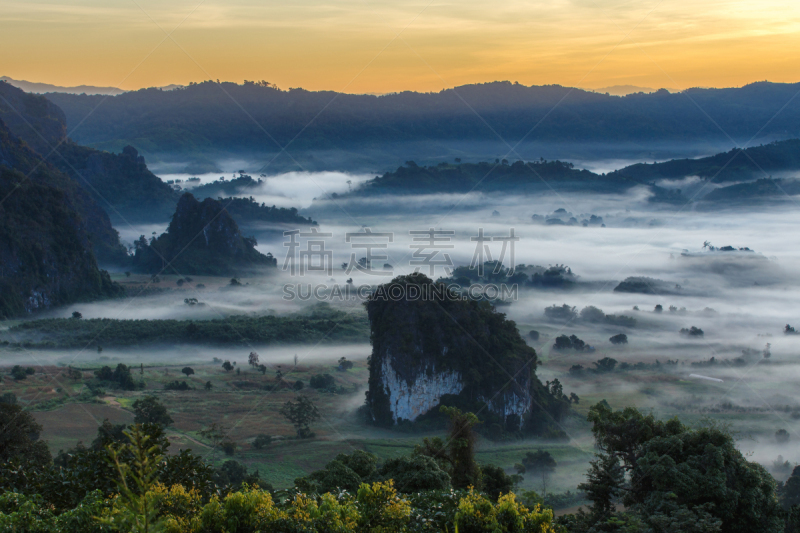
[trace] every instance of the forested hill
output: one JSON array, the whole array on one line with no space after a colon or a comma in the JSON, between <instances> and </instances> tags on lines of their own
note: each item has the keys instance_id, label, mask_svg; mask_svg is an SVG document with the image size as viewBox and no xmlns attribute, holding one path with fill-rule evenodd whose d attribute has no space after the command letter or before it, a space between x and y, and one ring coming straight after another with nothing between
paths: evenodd
<instances>
[{"instance_id":1,"label":"forested hill","mask_svg":"<svg viewBox=\"0 0 800 533\"><path fill-rule=\"evenodd\" d=\"M530 162L517 161L513 163L503 160L495 162L441 164L434 166L420 166L411 160L397 169L367 182L352 194L359 196L381 194L412 194L442 192L458 193L475 191L484 192L494 192L526 190L547 190L551 188L564 188L602 192L614 192L624 190L639 183L622 175L604 176L585 170L575 169L572 163L542 160Z\"/></svg>"},{"instance_id":2,"label":"forested hill","mask_svg":"<svg viewBox=\"0 0 800 533\"><path fill-rule=\"evenodd\" d=\"M129 143L148 153L197 153L201 150L256 151L277 151L291 141L293 149L325 149L412 141L445 140L498 141L498 135L512 144L518 141L595 142L713 141L731 144L727 134L743 143L759 131L760 139L800 137L800 99L792 99L800 85L759 82L739 88L717 89L692 89L672 94L664 90L649 94L640 93L618 97L555 85L530 87L504 82L469 85L434 93L405 92L381 96L341 94L327 91L313 92L300 89L279 90L268 84L247 83L243 84L206 82L171 91L145 89L112 97L49 93L47 97L63 109L70 127L91 114L75 133L75 141L117 150Z\"/></svg>"},{"instance_id":3,"label":"forested hill","mask_svg":"<svg viewBox=\"0 0 800 533\"><path fill-rule=\"evenodd\" d=\"M227 276L276 266L276 260L271 254L263 255L254 248L258 244L254 238L243 236L236 222L219 201L208 198L200 202L187 192L182 195L166 232L148 242L143 235L135 244L134 266L137 270L153 274L163 273L218 275Z\"/></svg>"},{"instance_id":4,"label":"forested hill","mask_svg":"<svg viewBox=\"0 0 800 533\"><path fill-rule=\"evenodd\" d=\"M365 196L389 194L419 194L443 192L451 193L556 190L607 192L620 192L637 185L649 186L654 194L651 200L659 202L683 202L687 200L679 192L659 187L656 182L661 179L677 179L694 176L715 182L752 181L764 177L764 173L788 173L800 170L800 139L791 139L745 149L737 149L698 159L683 159L651 164L640 163L606 174L599 174L583 169L576 169L572 163L540 159L530 162L498 160L493 162L441 164L429 166L418 165L413 161L407 161L405 165L368 181L348 195L353 196ZM741 196L737 191L753 189L740 187L727 194L723 188L715 195L709 195L708 200L729 199L730 194ZM763 183L759 190L762 197L772 189L765 189Z\"/></svg>"},{"instance_id":5,"label":"forested hill","mask_svg":"<svg viewBox=\"0 0 800 533\"><path fill-rule=\"evenodd\" d=\"M642 163L628 166L609 175L623 176L641 181L652 181L660 179L678 179L688 176L695 176L716 182L742 181L769 177L765 173L800 170L800 139L791 139L743 149L735 149L708 157L693 159L679 159L653 164Z\"/></svg>"},{"instance_id":6,"label":"forested hill","mask_svg":"<svg viewBox=\"0 0 800 533\"><path fill-rule=\"evenodd\" d=\"M16 137L0 119L0 196L3 200L0 204L0 319L76 301L119 295L123 290L111 281L107 272L99 270L92 249L91 237L98 237L88 231L84 213L92 216L91 199L69 178L42 160L39 155Z\"/></svg>"}]
</instances>

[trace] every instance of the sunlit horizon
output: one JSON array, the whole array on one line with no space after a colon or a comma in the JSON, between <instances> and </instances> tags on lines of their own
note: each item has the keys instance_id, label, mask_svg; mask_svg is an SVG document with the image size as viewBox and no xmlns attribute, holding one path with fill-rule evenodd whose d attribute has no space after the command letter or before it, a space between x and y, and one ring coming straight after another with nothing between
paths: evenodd
<instances>
[{"instance_id":1,"label":"sunlit horizon","mask_svg":"<svg viewBox=\"0 0 800 533\"><path fill-rule=\"evenodd\" d=\"M160 3L151 0L112 5L96 0L53 0L47 3L0 0L0 47L5 51L0 60L0 74L14 79L63 86L91 85L129 90L211 80L267 80L282 89L299 88L361 94L382 94L406 91L433 92L462 85L507 80L529 86L555 84L592 90L619 85L677 91L692 87L738 87L757 81L794 82L800 51L800 6L776 0L735 2L724 0L677 1L605 2L600 6L583 0L548 3L514 1L491 7L471 0L457 5L413 1L367 4L354 0L331 4L308 0L290 6L243 0L230 2L182 0Z\"/></svg>"}]
</instances>

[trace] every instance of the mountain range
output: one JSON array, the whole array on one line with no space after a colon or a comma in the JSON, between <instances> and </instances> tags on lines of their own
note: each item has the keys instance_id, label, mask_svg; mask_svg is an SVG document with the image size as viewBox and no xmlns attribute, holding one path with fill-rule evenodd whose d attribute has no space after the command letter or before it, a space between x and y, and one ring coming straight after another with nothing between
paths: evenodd
<instances>
[{"instance_id":1,"label":"mountain range","mask_svg":"<svg viewBox=\"0 0 800 533\"><path fill-rule=\"evenodd\" d=\"M663 89L649 94L639 93L617 96L555 85L529 87L505 82L468 85L433 93L404 92L377 96L294 89L281 90L267 84L204 82L176 90L143 89L111 97L52 93L47 97L64 111L69 128L81 124L72 136L77 143L114 151L131 144L151 160L201 162L236 157L253 158L270 171L289 168L310 170L363 168L383 172L410 158L429 164L459 157L473 161L498 157L563 159L612 158L624 148L637 160L702 155L727 150L734 146L800 137L800 99L794 99L800 84L758 82L739 88L713 89L689 89L675 94ZM654 151L663 153L657 157L648 155Z\"/></svg>"}]
</instances>

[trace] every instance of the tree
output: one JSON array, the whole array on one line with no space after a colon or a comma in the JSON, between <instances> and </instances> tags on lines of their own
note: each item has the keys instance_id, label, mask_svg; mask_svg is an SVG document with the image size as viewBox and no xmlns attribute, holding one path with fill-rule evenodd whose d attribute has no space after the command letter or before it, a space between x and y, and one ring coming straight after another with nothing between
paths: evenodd
<instances>
[{"instance_id":1,"label":"tree","mask_svg":"<svg viewBox=\"0 0 800 533\"><path fill-rule=\"evenodd\" d=\"M109 462L114 466L118 476L117 483L120 495L113 516L102 517L101 522L116 529L133 533L148 533L162 530L163 518L158 518L159 507L155 503L150 493L158 478L158 465L163 461L157 446L152 445L150 438L137 423L127 434L130 443L117 446L108 446Z\"/></svg>"},{"instance_id":2,"label":"tree","mask_svg":"<svg viewBox=\"0 0 800 533\"><path fill-rule=\"evenodd\" d=\"M15 381L19 381L27 379L28 372L19 365L15 365L12 369L10 373L12 377Z\"/></svg>"},{"instance_id":3,"label":"tree","mask_svg":"<svg viewBox=\"0 0 800 533\"><path fill-rule=\"evenodd\" d=\"M80 319L82 318L82 314L80 312L76 311L75 310L72 314L72 318L75 319Z\"/></svg>"},{"instance_id":4,"label":"tree","mask_svg":"<svg viewBox=\"0 0 800 533\"><path fill-rule=\"evenodd\" d=\"M234 367L231 363L231 362L226 360L222 365L222 367L226 372L230 372Z\"/></svg>"},{"instance_id":5,"label":"tree","mask_svg":"<svg viewBox=\"0 0 800 533\"><path fill-rule=\"evenodd\" d=\"M782 511L777 501L774 480L763 466L747 461L738 449L732 436L725 428L713 425L693 429L684 425L676 418L664 421L658 420L652 414L644 415L634 408L615 411L601 402L591 407L588 418L591 423L596 445L599 449L595 480L590 477L584 490L605 493L621 491L623 505L655 531L723 531L733 533L757 531L778 533L783 530ZM623 481L620 476L610 475L616 462L626 474Z\"/></svg>"},{"instance_id":6,"label":"tree","mask_svg":"<svg viewBox=\"0 0 800 533\"><path fill-rule=\"evenodd\" d=\"M46 442L38 440L42 430L42 426L38 424L30 412L23 410L21 406L14 403L3 401L0 405L0 463L15 459L39 467L43 467L51 462L51 456ZM11 400L10 396L4 398Z\"/></svg>"},{"instance_id":7,"label":"tree","mask_svg":"<svg viewBox=\"0 0 800 533\"><path fill-rule=\"evenodd\" d=\"M193 369L192 368L187 366L182 369L181 372L185 374L187 377L194 374L195 373Z\"/></svg>"},{"instance_id":8,"label":"tree","mask_svg":"<svg viewBox=\"0 0 800 533\"><path fill-rule=\"evenodd\" d=\"M800 505L800 466L795 466L790 476L780 489L779 494L780 500L784 509L788 510L794 506Z\"/></svg>"},{"instance_id":9,"label":"tree","mask_svg":"<svg viewBox=\"0 0 800 533\"><path fill-rule=\"evenodd\" d=\"M147 396L138 400L133 403L133 407L135 416L134 422L137 424L159 424L163 426L170 426L174 421L169 415L165 406L160 403L154 396Z\"/></svg>"},{"instance_id":10,"label":"tree","mask_svg":"<svg viewBox=\"0 0 800 533\"><path fill-rule=\"evenodd\" d=\"M614 503L618 498L624 479L624 473L619 463L619 459L615 455L599 454L590 464L590 468L586 475L587 481L578 485L578 489L585 492L589 500L593 502L592 507L592 513L595 521L605 519L613 513L615 509Z\"/></svg>"},{"instance_id":11,"label":"tree","mask_svg":"<svg viewBox=\"0 0 800 533\"><path fill-rule=\"evenodd\" d=\"M261 449L267 446L272 443L272 437L268 435L260 434L253 440L253 447L256 449Z\"/></svg>"},{"instance_id":12,"label":"tree","mask_svg":"<svg viewBox=\"0 0 800 533\"><path fill-rule=\"evenodd\" d=\"M622 344L626 344L628 343L628 339L626 334L624 334L620 333L609 338L609 341L613 344L617 345Z\"/></svg>"},{"instance_id":13,"label":"tree","mask_svg":"<svg viewBox=\"0 0 800 533\"><path fill-rule=\"evenodd\" d=\"M555 469L557 464L549 452L540 449L535 452L527 452L522 461L525 471L537 476L541 477L542 487L542 495L546 498L547 490L547 486L550 476Z\"/></svg>"},{"instance_id":14,"label":"tree","mask_svg":"<svg viewBox=\"0 0 800 533\"><path fill-rule=\"evenodd\" d=\"M433 458L422 455L412 455L386 460L382 465L379 471L382 478L394 480L396 486L404 492L413 492L433 490L446 490L450 488L451 484L450 476Z\"/></svg>"},{"instance_id":15,"label":"tree","mask_svg":"<svg viewBox=\"0 0 800 533\"><path fill-rule=\"evenodd\" d=\"M340 371L346 371L352 368L355 365L350 361L348 361L345 357L341 357L338 361L338 365L337 369Z\"/></svg>"},{"instance_id":16,"label":"tree","mask_svg":"<svg viewBox=\"0 0 800 533\"><path fill-rule=\"evenodd\" d=\"M457 489L465 489L471 486L481 488L481 471L475 460L475 443L476 437L473 427L480 422L476 415L469 412L465 413L455 407L441 406L440 411L450 418L447 443L438 437L424 439L422 444L415 447L414 454L428 456L437 461L450 475L453 487Z\"/></svg>"},{"instance_id":17,"label":"tree","mask_svg":"<svg viewBox=\"0 0 800 533\"><path fill-rule=\"evenodd\" d=\"M238 446L233 440L227 438L221 442L221 446L225 455L231 456L234 455L235 451Z\"/></svg>"},{"instance_id":18,"label":"tree","mask_svg":"<svg viewBox=\"0 0 800 533\"><path fill-rule=\"evenodd\" d=\"M521 478L519 475L508 475L501 467L489 464L480 466L481 471L482 485L481 490L496 502L501 495L510 493Z\"/></svg>"},{"instance_id":19,"label":"tree","mask_svg":"<svg viewBox=\"0 0 800 533\"><path fill-rule=\"evenodd\" d=\"M248 357L248 363L251 367L255 368L258 367L259 363L259 356L256 352L252 351L251 351Z\"/></svg>"},{"instance_id":20,"label":"tree","mask_svg":"<svg viewBox=\"0 0 800 533\"><path fill-rule=\"evenodd\" d=\"M309 427L314 422L321 417L316 407L310 399L304 396L298 396L295 402L287 401L280 410L280 414L289 420L294 426L299 438L309 438L314 436Z\"/></svg>"},{"instance_id":21,"label":"tree","mask_svg":"<svg viewBox=\"0 0 800 533\"><path fill-rule=\"evenodd\" d=\"M785 429L780 429L776 431L775 436L776 440L779 444L783 444L788 443L790 439L790 435L788 431Z\"/></svg>"},{"instance_id":22,"label":"tree","mask_svg":"<svg viewBox=\"0 0 800 533\"><path fill-rule=\"evenodd\" d=\"M319 375L311 376L309 384L311 388L318 389L329 390L335 388L335 380L333 376L329 374L323 374Z\"/></svg>"},{"instance_id":23,"label":"tree","mask_svg":"<svg viewBox=\"0 0 800 533\"><path fill-rule=\"evenodd\" d=\"M612 358L606 357L593 363L596 367L596 371L602 373L613 372L618 362Z\"/></svg>"}]
</instances>

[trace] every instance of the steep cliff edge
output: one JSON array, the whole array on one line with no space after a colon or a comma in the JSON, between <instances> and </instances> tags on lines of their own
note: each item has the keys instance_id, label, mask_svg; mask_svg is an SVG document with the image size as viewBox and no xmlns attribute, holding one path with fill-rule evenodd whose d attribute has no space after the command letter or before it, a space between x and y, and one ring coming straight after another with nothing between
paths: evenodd
<instances>
[{"instance_id":1,"label":"steep cliff edge","mask_svg":"<svg viewBox=\"0 0 800 533\"><path fill-rule=\"evenodd\" d=\"M85 193L84 198L76 208L86 223L98 261L112 263L121 263L127 260L126 250L120 245L118 234L112 227L111 220L120 223L148 220L167 221L177 202L178 194L148 170L144 160L133 147L126 147L120 155L78 145L67 138L66 119L60 108L41 95L29 94L5 82L0 82L0 117L13 135L23 141L46 161L72 179Z\"/></svg>"},{"instance_id":2,"label":"steep cliff edge","mask_svg":"<svg viewBox=\"0 0 800 533\"><path fill-rule=\"evenodd\" d=\"M262 254L255 249L256 239L242 236L238 226L219 201L208 198L200 202L188 191L180 198L174 215L165 233L149 242L142 235L135 245L134 264L139 270L150 273L186 274L233 275L261 268L274 268L278 262L272 256Z\"/></svg>"},{"instance_id":3,"label":"steep cliff edge","mask_svg":"<svg viewBox=\"0 0 800 533\"><path fill-rule=\"evenodd\" d=\"M487 426L499 426L500 431L520 431L533 434L554 433L553 428L568 410L569 401L551 394L536 377L537 355L521 338L514 322L494 310L489 303L461 299L421 274L399 277L378 289L367 302L373 349L370 359L370 372L367 402L372 419L376 424L387 427L404 420L413 421L435 412L434 408L441 404L453 405L478 412ZM435 294L441 296L437 298L422 297Z\"/></svg>"},{"instance_id":4,"label":"steep cliff edge","mask_svg":"<svg viewBox=\"0 0 800 533\"><path fill-rule=\"evenodd\" d=\"M75 301L122 295L122 289L111 281L107 272L98 269L85 221L79 213L87 199L73 181L46 163L24 143L15 137L0 119L0 232L0 318L10 317Z\"/></svg>"}]
</instances>

